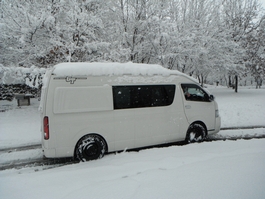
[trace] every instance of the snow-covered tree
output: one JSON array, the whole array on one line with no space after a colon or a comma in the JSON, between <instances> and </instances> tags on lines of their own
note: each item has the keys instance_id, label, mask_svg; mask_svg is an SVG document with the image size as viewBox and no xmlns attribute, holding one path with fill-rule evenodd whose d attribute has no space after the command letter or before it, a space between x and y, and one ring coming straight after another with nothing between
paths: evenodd
<instances>
[{"instance_id":1,"label":"snow-covered tree","mask_svg":"<svg viewBox=\"0 0 265 199\"><path fill-rule=\"evenodd\" d=\"M10 53L9 57L5 55L6 63L10 62L15 53L19 55L18 61L23 65L34 64L38 66L49 66L59 62L68 61L97 61L102 59L104 52L108 51L109 44L104 41L105 33L103 24L100 18L101 1L62 0L38 1L25 0L17 1L8 0L0 3L3 15L1 20L4 32L3 37L4 49L9 49Z\"/></svg>"},{"instance_id":2,"label":"snow-covered tree","mask_svg":"<svg viewBox=\"0 0 265 199\"><path fill-rule=\"evenodd\" d=\"M33 1L26 0L16 1L10 1L1 1L1 30L1 41L2 45L0 54L1 53L3 64L11 64L28 65L33 62L40 52L48 46L46 39L46 35L42 28L44 23L46 19L46 15L43 11L43 6L44 1L40 1L40 3L36 3Z\"/></svg>"},{"instance_id":3,"label":"snow-covered tree","mask_svg":"<svg viewBox=\"0 0 265 199\"><path fill-rule=\"evenodd\" d=\"M254 76L254 78L258 78L259 76L263 77L265 74L265 14L262 21L261 19L259 27L248 34L244 42L244 46L246 49L246 54L245 58L246 62L246 72L251 72L252 76Z\"/></svg>"},{"instance_id":4,"label":"snow-covered tree","mask_svg":"<svg viewBox=\"0 0 265 199\"><path fill-rule=\"evenodd\" d=\"M202 84L212 75L219 81L225 77L228 83L228 76L244 73L250 71L254 74L264 71L264 17L259 16L262 12L258 0L225 0L221 1L205 0L40 0L36 1L28 0L15 1L11 0L0 1L1 17L0 15L1 41L0 51L1 63L5 66L27 66L48 67L60 62L73 61L108 61L123 62L130 61L138 63L155 63L160 64L167 68L176 69L193 76L197 77Z\"/></svg>"},{"instance_id":5,"label":"snow-covered tree","mask_svg":"<svg viewBox=\"0 0 265 199\"><path fill-rule=\"evenodd\" d=\"M238 55L234 61L235 67L230 67L228 75L245 75L241 72L246 70L246 66L248 66L251 61L250 51L255 49L248 49L248 46L250 46L253 40L250 38L253 36L264 20L264 17L260 16L261 11L261 7L258 0L237 0L229 1L231 0L226 0L222 2L222 11L223 15L224 27L230 30L231 34L231 38L238 44L242 51Z\"/></svg>"}]
</instances>

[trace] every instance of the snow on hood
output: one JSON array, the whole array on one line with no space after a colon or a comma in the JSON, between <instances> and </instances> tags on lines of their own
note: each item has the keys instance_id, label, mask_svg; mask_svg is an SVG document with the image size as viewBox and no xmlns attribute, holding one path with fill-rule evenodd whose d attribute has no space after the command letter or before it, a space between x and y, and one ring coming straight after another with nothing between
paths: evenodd
<instances>
[{"instance_id":1,"label":"snow on hood","mask_svg":"<svg viewBox=\"0 0 265 199\"><path fill-rule=\"evenodd\" d=\"M159 65L149 64L138 64L130 62L126 63L76 63L73 62L69 63L62 63L55 66L54 67L53 74L57 76L77 76L84 75L88 76L90 75L95 76L99 76L110 75L108 76L117 75L144 75L148 76L159 75L165 76L174 75L184 75L184 74L178 71L174 70L170 70L163 67Z\"/></svg>"}]
</instances>

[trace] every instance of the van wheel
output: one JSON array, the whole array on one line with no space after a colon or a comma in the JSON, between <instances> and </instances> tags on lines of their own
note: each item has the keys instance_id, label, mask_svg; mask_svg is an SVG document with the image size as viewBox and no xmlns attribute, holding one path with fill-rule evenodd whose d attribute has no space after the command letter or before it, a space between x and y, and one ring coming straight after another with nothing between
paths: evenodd
<instances>
[{"instance_id":1,"label":"van wheel","mask_svg":"<svg viewBox=\"0 0 265 199\"><path fill-rule=\"evenodd\" d=\"M204 125L197 123L193 123L195 124L190 125L189 129L188 129L186 137L186 141L187 143L200 142L204 140L206 136L206 127L205 129Z\"/></svg>"},{"instance_id":2,"label":"van wheel","mask_svg":"<svg viewBox=\"0 0 265 199\"><path fill-rule=\"evenodd\" d=\"M106 144L104 140L100 137L96 135L86 135L78 141L75 152L76 158L80 160L81 161L86 161L98 159L103 157L105 153L106 149Z\"/></svg>"}]
</instances>

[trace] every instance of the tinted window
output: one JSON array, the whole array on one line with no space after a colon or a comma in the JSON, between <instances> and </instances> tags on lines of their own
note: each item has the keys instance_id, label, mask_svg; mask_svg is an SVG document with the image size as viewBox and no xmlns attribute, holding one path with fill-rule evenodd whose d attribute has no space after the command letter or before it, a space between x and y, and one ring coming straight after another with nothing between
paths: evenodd
<instances>
[{"instance_id":1,"label":"tinted window","mask_svg":"<svg viewBox=\"0 0 265 199\"><path fill-rule=\"evenodd\" d=\"M185 96L185 99L191 101L209 101L209 95L199 86L195 84L181 84L182 89Z\"/></svg>"},{"instance_id":2,"label":"tinted window","mask_svg":"<svg viewBox=\"0 0 265 199\"><path fill-rule=\"evenodd\" d=\"M136 86L113 86L113 93L114 109L138 108L148 107L167 106L173 103L175 92L175 85L138 85Z\"/></svg>"}]
</instances>

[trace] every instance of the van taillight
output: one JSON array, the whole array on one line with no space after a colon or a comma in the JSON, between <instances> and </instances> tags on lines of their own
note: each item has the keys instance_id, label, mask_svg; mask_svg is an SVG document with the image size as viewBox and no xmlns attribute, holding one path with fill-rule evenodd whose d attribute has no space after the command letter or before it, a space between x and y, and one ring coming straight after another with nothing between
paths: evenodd
<instances>
[{"instance_id":1,"label":"van taillight","mask_svg":"<svg viewBox=\"0 0 265 199\"><path fill-rule=\"evenodd\" d=\"M45 116L43 121L44 127L43 125L44 129L44 139L47 140L49 139L49 120L47 116Z\"/></svg>"}]
</instances>

